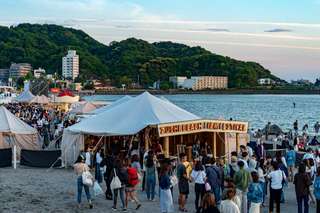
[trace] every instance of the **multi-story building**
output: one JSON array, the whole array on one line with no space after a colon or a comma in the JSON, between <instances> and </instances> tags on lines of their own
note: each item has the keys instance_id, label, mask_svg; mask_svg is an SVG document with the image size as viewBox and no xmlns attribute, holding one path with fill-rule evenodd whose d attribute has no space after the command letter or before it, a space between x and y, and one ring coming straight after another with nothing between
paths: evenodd
<instances>
[{"instance_id":1,"label":"multi-story building","mask_svg":"<svg viewBox=\"0 0 320 213\"><path fill-rule=\"evenodd\" d=\"M28 63L12 63L9 70L9 76L10 78L14 78L25 77L28 73L32 71L32 66Z\"/></svg>"},{"instance_id":2,"label":"multi-story building","mask_svg":"<svg viewBox=\"0 0 320 213\"><path fill-rule=\"evenodd\" d=\"M9 69L0 69L0 84L7 83L9 78Z\"/></svg>"},{"instance_id":3,"label":"multi-story building","mask_svg":"<svg viewBox=\"0 0 320 213\"><path fill-rule=\"evenodd\" d=\"M77 55L75 50L69 50L67 55L66 56L62 58L62 76L67 79L71 79L73 80L78 77L79 73L79 56Z\"/></svg>"},{"instance_id":4,"label":"multi-story building","mask_svg":"<svg viewBox=\"0 0 320 213\"><path fill-rule=\"evenodd\" d=\"M269 78L262 78L258 79L258 84L261 85L274 85L276 82L273 80Z\"/></svg>"},{"instance_id":5,"label":"multi-story building","mask_svg":"<svg viewBox=\"0 0 320 213\"><path fill-rule=\"evenodd\" d=\"M187 77L183 76L171 76L170 78L169 76L169 81L173 83L174 88L179 88L183 87L184 81L187 80Z\"/></svg>"},{"instance_id":6,"label":"multi-story building","mask_svg":"<svg viewBox=\"0 0 320 213\"><path fill-rule=\"evenodd\" d=\"M45 75L46 73L45 69L39 68L38 69L34 69L34 77L36 78L40 78L40 77Z\"/></svg>"},{"instance_id":7,"label":"multi-story building","mask_svg":"<svg viewBox=\"0 0 320 213\"><path fill-rule=\"evenodd\" d=\"M184 82L182 87L188 89L196 90L213 89L227 89L228 87L228 77L222 76L194 76L189 79L186 79Z\"/></svg>"}]
</instances>

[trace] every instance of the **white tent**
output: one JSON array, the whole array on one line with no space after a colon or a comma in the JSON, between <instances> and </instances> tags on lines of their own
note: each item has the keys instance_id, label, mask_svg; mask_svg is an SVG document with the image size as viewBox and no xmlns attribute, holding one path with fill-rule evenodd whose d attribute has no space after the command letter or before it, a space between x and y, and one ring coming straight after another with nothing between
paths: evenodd
<instances>
[{"instance_id":1,"label":"white tent","mask_svg":"<svg viewBox=\"0 0 320 213\"><path fill-rule=\"evenodd\" d=\"M132 135L137 133L148 126L153 125L157 125L163 123L175 122L199 119L199 117L179 107L168 101L165 101L146 92L144 93L116 106L98 114L98 116L93 116L83 120L80 122L68 128L64 132L62 142L62 157L65 164L68 165L75 161L75 157L79 154L80 150L84 148L84 144L83 137L79 136L86 134L90 135L103 136L126 135ZM80 144L73 144L78 143Z\"/></svg>"},{"instance_id":2,"label":"white tent","mask_svg":"<svg viewBox=\"0 0 320 213\"><path fill-rule=\"evenodd\" d=\"M93 104L89 102L82 102L84 103L76 104L78 105L74 107L70 112L70 113L75 114L83 114L90 113L92 111L97 109L97 107Z\"/></svg>"},{"instance_id":3,"label":"white tent","mask_svg":"<svg viewBox=\"0 0 320 213\"><path fill-rule=\"evenodd\" d=\"M107 110L109 110L115 107L132 99L132 98L133 97L126 95L112 103L113 104L107 105L92 111L91 114L99 114Z\"/></svg>"},{"instance_id":4,"label":"white tent","mask_svg":"<svg viewBox=\"0 0 320 213\"><path fill-rule=\"evenodd\" d=\"M38 95L34 97L30 102L31 103L46 104L50 103L49 102L48 96L47 98L45 95L38 96Z\"/></svg>"},{"instance_id":5,"label":"white tent","mask_svg":"<svg viewBox=\"0 0 320 213\"><path fill-rule=\"evenodd\" d=\"M150 125L155 125L163 123L175 122L199 119L199 117L177 106L170 102L161 99L146 92L112 108L101 113L97 116L89 118L68 128L68 130L72 132L93 135L132 135L137 133L141 130Z\"/></svg>"},{"instance_id":6,"label":"white tent","mask_svg":"<svg viewBox=\"0 0 320 213\"><path fill-rule=\"evenodd\" d=\"M17 145L17 150L19 154L21 149L36 150L40 149L41 146L38 142L38 134L37 130L33 128L18 118L10 112L3 106L0 107L0 149L6 148L13 147L13 145Z\"/></svg>"},{"instance_id":7,"label":"white tent","mask_svg":"<svg viewBox=\"0 0 320 213\"><path fill-rule=\"evenodd\" d=\"M23 103L28 103L32 101L35 97L29 90L24 90L19 96L15 98L15 101Z\"/></svg>"}]
</instances>

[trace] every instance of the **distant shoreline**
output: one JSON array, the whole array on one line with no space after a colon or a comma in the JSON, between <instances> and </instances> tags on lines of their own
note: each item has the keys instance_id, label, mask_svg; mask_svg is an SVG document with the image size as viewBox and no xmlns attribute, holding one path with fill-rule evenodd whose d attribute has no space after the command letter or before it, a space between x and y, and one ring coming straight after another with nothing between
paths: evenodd
<instances>
[{"instance_id":1,"label":"distant shoreline","mask_svg":"<svg viewBox=\"0 0 320 213\"><path fill-rule=\"evenodd\" d=\"M105 91L97 91L93 93L91 92L86 92L84 91L80 93L81 96L94 95L134 95L139 94L145 91L147 91L153 94L158 95L178 95L188 94L211 95L320 95L320 90L282 90L278 89L278 90L264 89L266 90L260 89L238 89L216 90L197 91L177 90L146 90L140 89L138 90L129 90L121 91L123 90Z\"/></svg>"}]
</instances>

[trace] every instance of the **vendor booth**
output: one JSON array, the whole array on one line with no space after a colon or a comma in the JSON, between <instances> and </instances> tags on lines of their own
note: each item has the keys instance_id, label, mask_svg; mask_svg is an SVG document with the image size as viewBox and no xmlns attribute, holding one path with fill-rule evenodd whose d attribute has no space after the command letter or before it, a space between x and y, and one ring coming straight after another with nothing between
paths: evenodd
<instances>
[{"instance_id":1,"label":"vendor booth","mask_svg":"<svg viewBox=\"0 0 320 213\"><path fill-rule=\"evenodd\" d=\"M113 107L108 108L95 116L90 117L66 129L63 134L62 145L62 158L65 166L69 166L73 164L80 152L88 145L93 146L93 151L104 145L105 149L110 149L112 145L119 142L132 143L134 136L139 142L139 147L149 151L154 143L158 142L162 145L164 157L175 156L183 151L188 154L190 159L191 146L198 140L204 145L208 146L213 156L218 157L224 156L231 151L236 151L241 144L247 144L247 130L248 126L247 122L226 121L216 120L204 120L197 116L175 105L169 101L154 96L145 91L143 94L129 99ZM235 138L234 142L230 143L228 138Z\"/></svg>"}]
</instances>

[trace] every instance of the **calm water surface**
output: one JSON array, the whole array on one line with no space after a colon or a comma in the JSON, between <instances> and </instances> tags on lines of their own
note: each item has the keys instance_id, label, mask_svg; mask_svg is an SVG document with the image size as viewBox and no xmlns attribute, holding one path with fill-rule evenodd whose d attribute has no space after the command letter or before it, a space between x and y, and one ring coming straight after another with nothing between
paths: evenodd
<instances>
[{"instance_id":1,"label":"calm water surface","mask_svg":"<svg viewBox=\"0 0 320 213\"><path fill-rule=\"evenodd\" d=\"M177 105L201 117L208 118L220 118L247 121L252 128L263 128L268 121L278 124L284 129L292 128L292 123L297 119L299 122L299 129L307 122L310 129L314 124L317 120L320 120L320 95L205 95L189 94L187 95L167 95L159 96L165 98ZM87 100L96 100L113 101L123 97L118 95L98 95L94 96L86 97ZM294 102L296 103L296 108L292 107Z\"/></svg>"}]
</instances>

